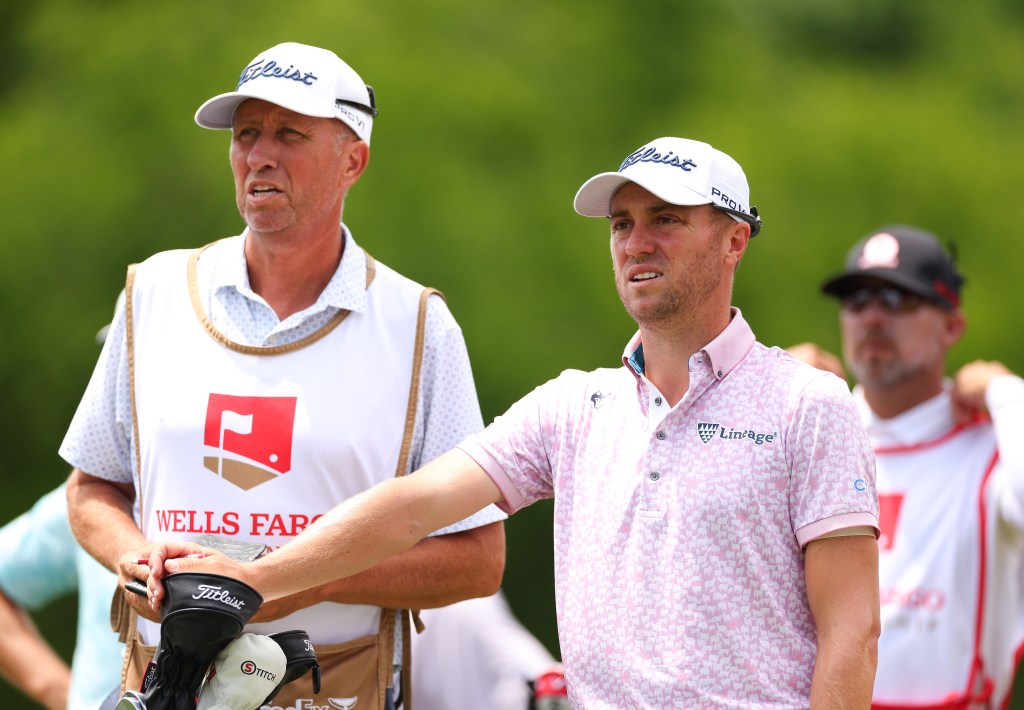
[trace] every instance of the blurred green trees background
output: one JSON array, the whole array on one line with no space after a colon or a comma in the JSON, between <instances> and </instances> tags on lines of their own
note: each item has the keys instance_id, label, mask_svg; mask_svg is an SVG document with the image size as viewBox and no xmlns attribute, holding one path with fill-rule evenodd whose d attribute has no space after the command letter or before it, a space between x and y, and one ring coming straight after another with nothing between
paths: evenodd
<instances>
[{"instance_id":1,"label":"blurred green trees background","mask_svg":"<svg viewBox=\"0 0 1024 710\"><path fill-rule=\"evenodd\" d=\"M3 170L0 293L5 316L0 359L3 439L1 521L10 519L63 479L67 470L55 453L98 355L94 334L109 319L127 264L167 248L195 246L241 231L227 160L228 134L198 129L191 116L205 98L233 88L238 74L257 52L284 40L333 48L375 87L379 105L370 168L348 199L345 220L371 254L409 276L443 290L467 337L486 421L535 386L566 368L613 367L634 328L613 293L605 223L576 216L570 204L578 185L656 136L677 135L708 141L743 164L765 223L740 272L734 298L764 343L786 345L809 338L837 350L836 307L817 293L821 279L839 269L848 246L873 228L891 222L914 223L956 243L967 279L965 302L971 327L954 353L954 366L978 357L999 359L1024 373L1019 327L1010 317L1022 304L1020 236L1011 228L1024 178L1024 5L1014 0L857 0L694 3L683 0L470 2L466 0L251 3L40 0L0 5L0 156ZM557 653L552 596L550 506L541 503L509 519L506 590L519 616ZM70 651L74 609L71 600L35 617L66 655ZM0 706L23 707L24 703L0 687Z\"/></svg>"}]
</instances>

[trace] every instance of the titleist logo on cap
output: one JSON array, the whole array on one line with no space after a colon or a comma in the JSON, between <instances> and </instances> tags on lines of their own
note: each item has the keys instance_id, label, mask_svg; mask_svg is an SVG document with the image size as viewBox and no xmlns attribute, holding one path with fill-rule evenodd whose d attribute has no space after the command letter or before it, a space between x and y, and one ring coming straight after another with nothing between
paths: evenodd
<instances>
[{"instance_id":1,"label":"titleist logo on cap","mask_svg":"<svg viewBox=\"0 0 1024 710\"><path fill-rule=\"evenodd\" d=\"M259 77L289 79L311 86L318 78L311 72L303 72L291 65L285 70L273 60L261 60L250 65L241 73L239 81L236 87L236 91L244 84Z\"/></svg>"},{"instance_id":2,"label":"titleist logo on cap","mask_svg":"<svg viewBox=\"0 0 1024 710\"><path fill-rule=\"evenodd\" d=\"M684 171L688 172L693 168L697 167L695 162L688 158L681 158L675 155L671 150L666 153L662 154L654 147L642 148L636 151L627 157L619 167L619 172L621 172L631 165L642 162L660 163L679 168Z\"/></svg>"},{"instance_id":3,"label":"titleist logo on cap","mask_svg":"<svg viewBox=\"0 0 1024 710\"><path fill-rule=\"evenodd\" d=\"M220 587L211 585L199 585L197 594L192 595L192 599L208 599L219 602L237 609L240 609L245 606L245 602L235 597L232 597L230 593Z\"/></svg>"}]
</instances>

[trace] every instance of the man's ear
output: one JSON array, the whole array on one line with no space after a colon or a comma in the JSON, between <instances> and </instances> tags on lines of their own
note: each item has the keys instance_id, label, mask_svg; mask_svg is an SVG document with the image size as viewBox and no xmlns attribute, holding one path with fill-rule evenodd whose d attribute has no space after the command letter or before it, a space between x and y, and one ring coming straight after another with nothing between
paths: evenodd
<instances>
[{"instance_id":1,"label":"man's ear","mask_svg":"<svg viewBox=\"0 0 1024 710\"><path fill-rule=\"evenodd\" d=\"M728 242L726 254L727 260L732 262L734 271L744 255L750 239L751 228L749 224L742 221L738 221L728 218L732 225L727 228L727 234Z\"/></svg>"},{"instance_id":2,"label":"man's ear","mask_svg":"<svg viewBox=\"0 0 1024 710\"><path fill-rule=\"evenodd\" d=\"M369 159L369 146L365 141L359 140L351 140L346 148L346 155L342 169L342 175L345 180L349 182L355 182L361 175L368 165Z\"/></svg>"},{"instance_id":3,"label":"man's ear","mask_svg":"<svg viewBox=\"0 0 1024 710\"><path fill-rule=\"evenodd\" d=\"M963 335L966 330L967 324L966 317L962 309L959 307L948 313L945 323L944 333L947 340L946 346L950 347L956 343Z\"/></svg>"}]
</instances>

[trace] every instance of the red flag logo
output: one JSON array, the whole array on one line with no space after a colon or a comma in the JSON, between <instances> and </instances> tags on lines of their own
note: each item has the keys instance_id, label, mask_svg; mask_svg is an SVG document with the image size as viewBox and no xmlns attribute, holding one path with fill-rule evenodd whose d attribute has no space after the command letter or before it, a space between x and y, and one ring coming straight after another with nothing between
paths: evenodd
<instances>
[{"instance_id":1,"label":"red flag logo","mask_svg":"<svg viewBox=\"0 0 1024 710\"><path fill-rule=\"evenodd\" d=\"M204 443L208 450L213 449L215 455L204 456L204 467L239 487L247 490L291 471L292 445L296 404L296 397L248 397L210 393L204 431Z\"/></svg>"}]
</instances>

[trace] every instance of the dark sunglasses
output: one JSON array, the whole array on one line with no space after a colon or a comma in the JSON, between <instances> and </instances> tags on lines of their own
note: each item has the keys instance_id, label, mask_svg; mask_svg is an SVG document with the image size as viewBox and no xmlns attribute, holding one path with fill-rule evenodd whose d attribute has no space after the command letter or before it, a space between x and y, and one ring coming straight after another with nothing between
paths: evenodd
<instances>
[{"instance_id":1,"label":"dark sunglasses","mask_svg":"<svg viewBox=\"0 0 1024 710\"><path fill-rule=\"evenodd\" d=\"M374 91L370 85L366 85L369 99L369 105L354 101L343 99L336 99L336 104L351 106L374 117L378 117L378 111L376 107Z\"/></svg>"},{"instance_id":2,"label":"dark sunglasses","mask_svg":"<svg viewBox=\"0 0 1024 710\"><path fill-rule=\"evenodd\" d=\"M863 288L850 292L841 298L842 309L856 313L861 312L873 301L877 301L885 311L896 313L904 313L911 312L917 309L924 303L924 299L919 296L895 287L876 287L872 288Z\"/></svg>"}]
</instances>

